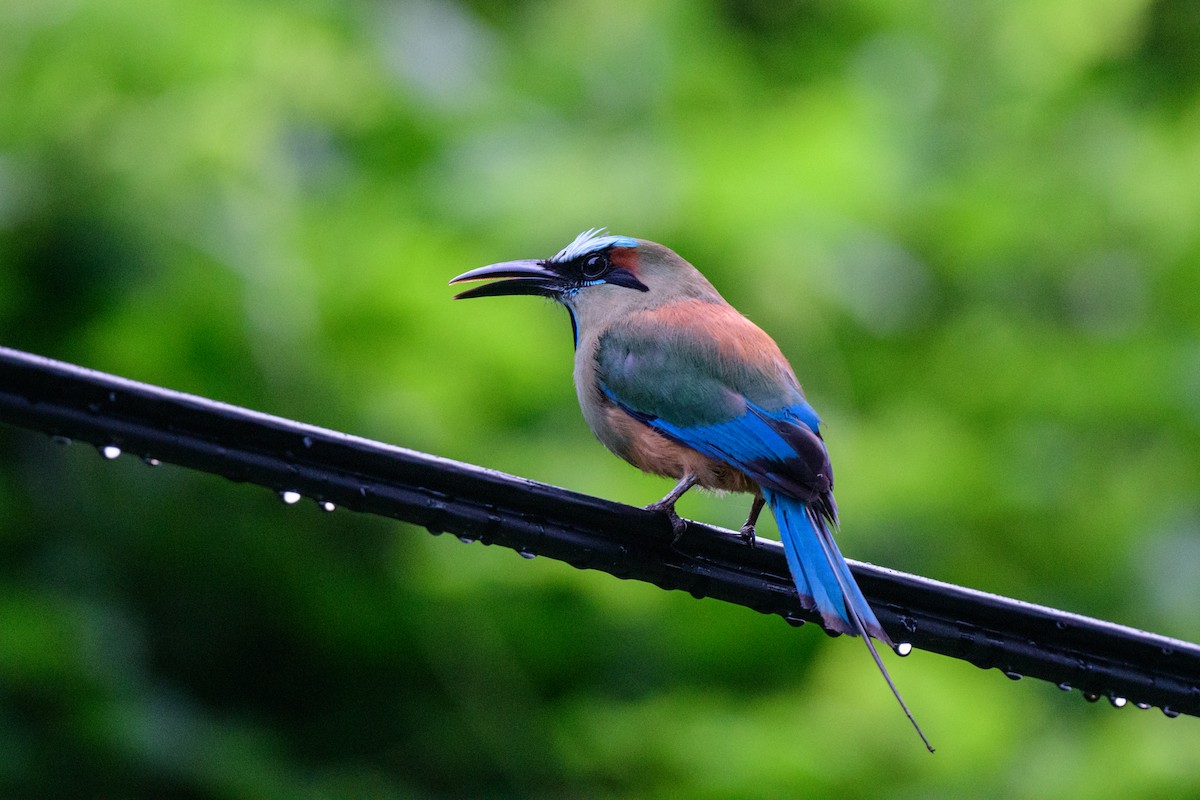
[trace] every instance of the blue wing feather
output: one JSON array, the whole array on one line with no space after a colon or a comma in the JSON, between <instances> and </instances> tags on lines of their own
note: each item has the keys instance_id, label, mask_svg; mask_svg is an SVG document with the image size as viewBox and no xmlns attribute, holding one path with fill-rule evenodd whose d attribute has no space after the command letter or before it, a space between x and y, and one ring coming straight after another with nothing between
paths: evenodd
<instances>
[{"instance_id":1,"label":"blue wing feather","mask_svg":"<svg viewBox=\"0 0 1200 800\"><path fill-rule=\"evenodd\" d=\"M745 412L732 419L715 424L684 426L628 407L605 385L601 389L619 407L660 433L713 459L733 465L757 480L778 523L790 570L801 598L821 614L826 627L853 635L860 632L851 615L857 616L866 632L884 642L891 642L852 576L832 536L831 524L836 524L836 509L831 492L832 482L827 454L819 437L819 417L806 400L772 411L745 400Z\"/></svg>"},{"instance_id":2,"label":"blue wing feather","mask_svg":"<svg viewBox=\"0 0 1200 800\"><path fill-rule=\"evenodd\" d=\"M819 436L819 418L809 404L804 400L777 410L768 410L743 398L739 398L745 411L739 416L723 422L704 425L678 425L660 417L631 408L603 383L601 388L610 400L625 411L666 436L709 457L734 466L751 476L763 487L798 496L808 501L821 500L820 509L836 523L836 509L830 493L832 477L827 454Z\"/></svg>"}]
</instances>

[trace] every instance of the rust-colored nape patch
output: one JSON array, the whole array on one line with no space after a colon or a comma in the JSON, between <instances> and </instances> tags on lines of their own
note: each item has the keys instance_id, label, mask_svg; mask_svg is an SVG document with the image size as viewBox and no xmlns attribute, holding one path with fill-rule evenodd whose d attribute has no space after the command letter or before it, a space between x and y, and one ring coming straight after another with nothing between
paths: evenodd
<instances>
[{"instance_id":1,"label":"rust-colored nape patch","mask_svg":"<svg viewBox=\"0 0 1200 800\"><path fill-rule=\"evenodd\" d=\"M609 256L614 266L621 268L636 276L639 268L639 260L637 251L635 247L614 247L609 250Z\"/></svg>"}]
</instances>

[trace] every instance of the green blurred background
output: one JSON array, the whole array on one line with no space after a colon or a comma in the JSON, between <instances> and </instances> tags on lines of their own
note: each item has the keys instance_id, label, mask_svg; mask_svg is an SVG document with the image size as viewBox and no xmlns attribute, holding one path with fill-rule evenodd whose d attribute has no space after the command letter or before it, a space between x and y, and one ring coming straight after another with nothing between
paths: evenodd
<instances>
[{"instance_id":1,"label":"green blurred background","mask_svg":"<svg viewBox=\"0 0 1200 800\"><path fill-rule=\"evenodd\" d=\"M729 300L776 337L827 423L848 556L1197 641L1200 630L1200 6L1188 0L1025 0L1005 3L739 0L312 2L0 0L0 329L4 345L640 505L669 488L610 457L583 426L570 383L570 327L561 308L525 298L452 304L448 277L498 259L548 256L591 225L666 243L701 267ZM1170 797L1200 796L1200 722L1101 702L922 652L888 663L939 754L926 755L859 644L748 611L355 514L285 506L268 491L125 456L115 461L5 426L0 437L0 797ZM736 528L747 501L690 495L684 514Z\"/></svg>"}]
</instances>

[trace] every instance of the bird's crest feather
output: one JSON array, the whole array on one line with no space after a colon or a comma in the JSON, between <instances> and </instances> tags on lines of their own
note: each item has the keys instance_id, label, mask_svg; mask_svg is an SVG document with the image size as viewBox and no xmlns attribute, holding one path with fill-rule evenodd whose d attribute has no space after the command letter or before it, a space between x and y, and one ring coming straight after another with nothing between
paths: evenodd
<instances>
[{"instance_id":1,"label":"bird's crest feather","mask_svg":"<svg viewBox=\"0 0 1200 800\"><path fill-rule=\"evenodd\" d=\"M587 254L603 250L612 247L637 247L637 241L631 237L612 235L605 235L606 228L592 228L583 232L550 260L555 263L566 263Z\"/></svg>"}]
</instances>

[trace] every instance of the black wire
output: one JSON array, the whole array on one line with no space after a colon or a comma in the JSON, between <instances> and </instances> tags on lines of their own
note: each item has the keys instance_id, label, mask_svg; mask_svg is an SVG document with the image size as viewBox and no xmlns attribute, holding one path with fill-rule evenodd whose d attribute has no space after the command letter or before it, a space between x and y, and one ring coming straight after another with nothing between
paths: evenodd
<instances>
[{"instance_id":1,"label":"black wire","mask_svg":"<svg viewBox=\"0 0 1200 800\"><path fill-rule=\"evenodd\" d=\"M10 349L0 347L0 421L230 478L420 525L435 534L446 532L591 569L731 602L799 624L820 618L799 605L780 544L766 539L749 548L737 533L691 522L677 545L666 516L513 476L140 383ZM1012 677L1031 676L1082 692L1089 701L1105 696L1115 705L1155 705L1169 715L1200 715L1200 646L1115 624L853 561L849 566L882 624L895 641L999 670Z\"/></svg>"}]
</instances>

